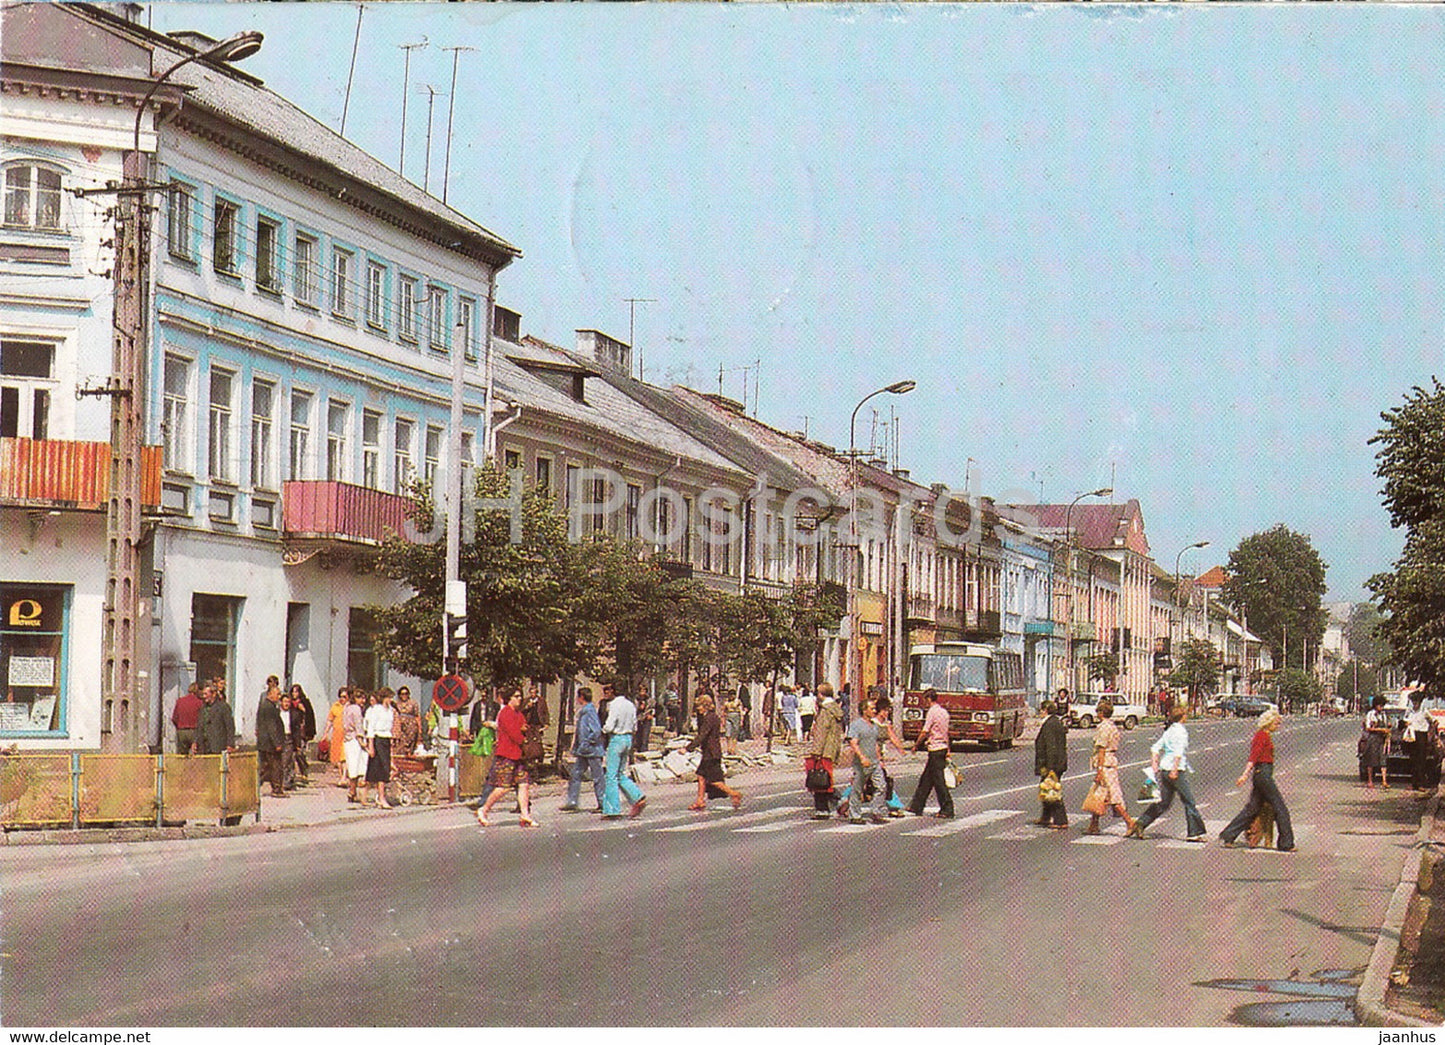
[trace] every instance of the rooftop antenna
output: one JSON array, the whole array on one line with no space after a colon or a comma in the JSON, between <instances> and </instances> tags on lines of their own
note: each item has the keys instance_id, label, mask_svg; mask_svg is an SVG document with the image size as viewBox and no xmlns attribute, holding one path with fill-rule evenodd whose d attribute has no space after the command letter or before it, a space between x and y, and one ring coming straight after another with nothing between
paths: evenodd
<instances>
[{"instance_id":1,"label":"rooftop antenna","mask_svg":"<svg viewBox=\"0 0 1445 1045\"><path fill-rule=\"evenodd\" d=\"M450 161L453 127L454 104L456 93L456 86L459 54L464 51L475 51L476 48L464 46L443 47L442 50L453 52L453 62L448 114L446 146L442 199L443 203L447 202L448 194Z\"/></svg>"},{"instance_id":2,"label":"rooftop antenna","mask_svg":"<svg viewBox=\"0 0 1445 1045\"><path fill-rule=\"evenodd\" d=\"M358 2L358 16L345 96L339 134L344 137L357 57L358 52L362 18L364 13L364 5Z\"/></svg>"},{"instance_id":3,"label":"rooftop antenna","mask_svg":"<svg viewBox=\"0 0 1445 1045\"><path fill-rule=\"evenodd\" d=\"M412 50L428 46L427 40L424 36L422 42L398 45L405 53L403 87L402 91L403 99L400 134L400 150L398 172L404 177L404 165L406 138L406 126L409 83L409 64Z\"/></svg>"},{"instance_id":4,"label":"rooftop antenna","mask_svg":"<svg viewBox=\"0 0 1445 1045\"><path fill-rule=\"evenodd\" d=\"M639 303L655 303L658 299L630 297L621 300L629 304L629 346L636 358L638 371L638 381L643 380L642 358L640 349L635 345L635 306Z\"/></svg>"},{"instance_id":5,"label":"rooftop antenna","mask_svg":"<svg viewBox=\"0 0 1445 1045\"><path fill-rule=\"evenodd\" d=\"M434 102L436 96L439 92L430 84L420 84L419 89L427 92L429 97L424 171L423 178L423 192L429 191L429 181L430 159L433 125Z\"/></svg>"}]
</instances>

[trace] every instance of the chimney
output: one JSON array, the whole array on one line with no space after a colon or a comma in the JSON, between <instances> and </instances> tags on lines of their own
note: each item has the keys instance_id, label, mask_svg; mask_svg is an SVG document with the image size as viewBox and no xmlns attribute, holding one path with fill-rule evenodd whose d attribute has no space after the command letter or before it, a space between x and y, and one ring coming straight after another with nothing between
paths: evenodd
<instances>
[{"instance_id":1,"label":"chimney","mask_svg":"<svg viewBox=\"0 0 1445 1045\"><path fill-rule=\"evenodd\" d=\"M903 480L908 480L910 475L910 469L898 467L892 470L893 477Z\"/></svg>"},{"instance_id":2,"label":"chimney","mask_svg":"<svg viewBox=\"0 0 1445 1045\"><path fill-rule=\"evenodd\" d=\"M499 305L494 305L493 332L494 336L515 344L520 342L520 314L512 310Z\"/></svg>"},{"instance_id":3,"label":"chimney","mask_svg":"<svg viewBox=\"0 0 1445 1045\"><path fill-rule=\"evenodd\" d=\"M631 376L631 346L594 329L577 329L576 334L576 349L578 354L593 359L609 372Z\"/></svg>"}]
</instances>

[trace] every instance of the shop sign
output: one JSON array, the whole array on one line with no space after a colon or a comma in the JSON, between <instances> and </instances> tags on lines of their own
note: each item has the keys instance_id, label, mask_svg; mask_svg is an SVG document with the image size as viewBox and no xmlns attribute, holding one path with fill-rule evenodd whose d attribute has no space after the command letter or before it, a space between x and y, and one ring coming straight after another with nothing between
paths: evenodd
<instances>
[{"instance_id":1,"label":"shop sign","mask_svg":"<svg viewBox=\"0 0 1445 1045\"><path fill-rule=\"evenodd\" d=\"M30 628L41 629L43 625L43 617L44 609L43 604L40 600L31 598L20 598L10 603L7 609L5 619L9 627L18 628Z\"/></svg>"}]
</instances>

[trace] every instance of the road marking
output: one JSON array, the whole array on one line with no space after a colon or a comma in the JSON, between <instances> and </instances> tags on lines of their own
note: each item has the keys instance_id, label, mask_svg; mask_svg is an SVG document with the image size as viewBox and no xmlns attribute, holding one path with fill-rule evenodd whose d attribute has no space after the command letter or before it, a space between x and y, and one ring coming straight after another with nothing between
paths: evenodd
<instances>
[{"instance_id":1,"label":"road marking","mask_svg":"<svg viewBox=\"0 0 1445 1045\"><path fill-rule=\"evenodd\" d=\"M949 821L942 821L935 825L923 829L903 832L906 836L944 837L955 834L973 827L982 826L1023 814L1022 810L994 809Z\"/></svg>"},{"instance_id":2,"label":"road marking","mask_svg":"<svg viewBox=\"0 0 1445 1045\"><path fill-rule=\"evenodd\" d=\"M817 833L836 834L834 833L849 834L862 833L888 826L891 820L885 820L875 823L871 821L866 820L856 823L851 821L826 828L820 829Z\"/></svg>"},{"instance_id":3,"label":"road marking","mask_svg":"<svg viewBox=\"0 0 1445 1045\"><path fill-rule=\"evenodd\" d=\"M774 832L787 829L794 826L794 823L790 821L782 821L774 823L758 825L733 829L735 833L763 833Z\"/></svg>"},{"instance_id":4,"label":"road marking","mask_svg":"<svg viewBox=\"0 0 1445 1045\"><path fill-rule=\"evenodd\" d=\"M705 819L692 823L669 827L656 828L658 833L679 833L703 830L720 824L727 826L746 821L773 819L780 817L798 817L805 811L800 807L780 807L776 808L732 816L717 820Z\"/></svg>"}]
</instances>

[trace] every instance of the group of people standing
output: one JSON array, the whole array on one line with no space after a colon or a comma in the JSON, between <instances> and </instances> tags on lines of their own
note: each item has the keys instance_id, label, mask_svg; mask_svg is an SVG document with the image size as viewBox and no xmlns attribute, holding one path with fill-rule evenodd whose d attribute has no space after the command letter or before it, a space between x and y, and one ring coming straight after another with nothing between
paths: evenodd
<instances>
[{"instance_id":1,"label":"group of people standing","mask_svg":"<svg viewBox=\"0 0 1445 1045\"><path fill-rule=\"evenodd\" d=\"M314 710L301 685L293 683L289 690L282 691L278 676L272 675L266 679L266 688L259 701L256 716L256 737L262 782L270 785L272 798L287 798L290 791L309 782L308 744L316 737L317 722Z\"/></svg>"},{"instance_id":2,"label":"group of people standing","mask_svg":"<svg viewBox=\"0 0 1445 1045\"><path fill-rule=\"evenodd\" d=\"M1189 737L1185 722L1190 711L1187 703L1174 704L1168 710L1166 728L1151 746L1151 777L1157 782L1158 796L1136 821L1130 817L1119 776L1120 729L1112 720L1113 704L1105 699L1095 708L1099 723L1095 731L1090 766L1094 771L1092 786L1101 798L1103 812L1092 811L1084 834L1100 834L1100 818L1110 811L1124 819L1127 837L1142 839L1147 828L1169 809L1177 795L1184 809L1186 841L1201 843L1207 841L1207 828L1195 802L1190 779L1192 771L1188 758ZM1281 722L1279 711L1271 709L1260 716L1243 772L1236 783L1241 788L1248 784L1251 790L1245 806L1219 835L1226 846L1233 846L1268 802L1273 807L1278 850L1291 852L1296 849L1288 808L1274 780L1274 734ZM1035 740L1035 772L1040 778L1041 813L1036 825L1063 830L1068 826L1062 781L1067 768L1067 730L1058 714L1058 707L1067 707L1068 690L1059 690L1059 703L1045 701L1041 709L1046 717Z\"/></svg>"},{"instance_id":3,"label":"group of people standing","mask_svg":"<svg viewBox=\"0 0 1445 1045\"><path fill-rule=\"evenodd\" d=\"M326 718L325 756L337 770L336 787L347 788L349 801L369 807L371 788L376 788L376 807L392 808L386 789L393 775L393 753L411 754L426 737L420 711L406 685L395 691L386 686L370 694L357 686L339 688Z\"/></svg>"},{"instance_id":4,"label":"group of people standing","mask_svg":"<svg viewBox=\"0 0 1445 1045\"><path fill-rule=\"evenodd\" d=\"M219 754L236 749L236 733L234 715L225 695L225 682L220 677L204 682L192 682L187 691L177 702L172 712L171 720L175 730L175 749L177 754Z\"/></svg>"}]
</instances>

